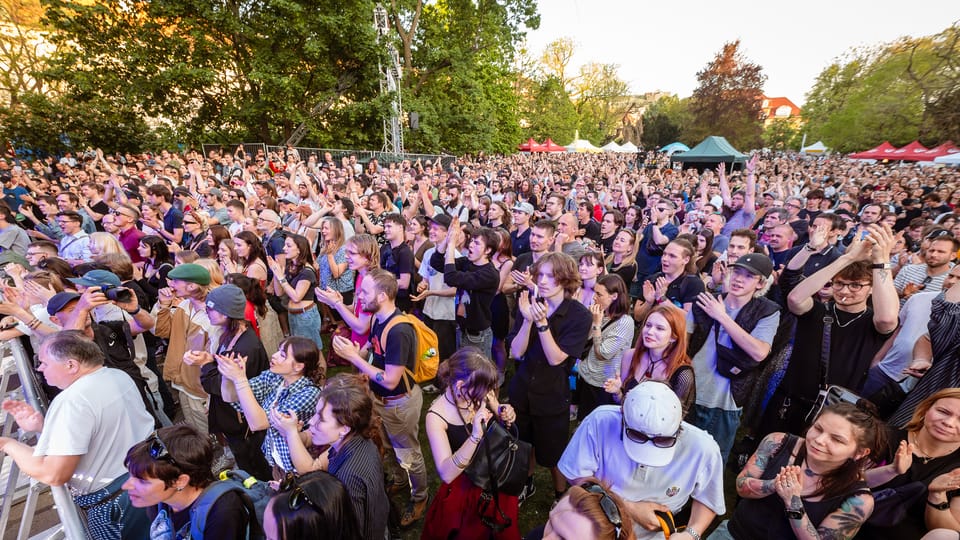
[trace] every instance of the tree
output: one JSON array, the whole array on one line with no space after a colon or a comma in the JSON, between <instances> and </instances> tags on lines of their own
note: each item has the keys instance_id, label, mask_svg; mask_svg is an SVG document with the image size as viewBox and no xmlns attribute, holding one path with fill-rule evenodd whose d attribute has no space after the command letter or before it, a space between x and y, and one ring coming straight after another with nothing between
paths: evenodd
<instances>
[{"instance_id":1,"label":"tree","mask_svg":"<svg viewBox=\"0 0 960 540\"><path fill-rule=\"evenodd\" d=\"M387 106L379 98L377 66L381 56L372 23L373 1L281 0L207 2L203 0L131 0L126 2L49 0L45 21L55 32L51 35L58 48L46 77L65 84L68 96L78 104L99 104L147 117L167 119L191 141L206 140L225 142L248 138L269 142L282 142L300 122L308 122L313 128L307 139L317 144L372 145L381 138L379 121Z\"/></svg>"},{"instance_id":2,"label":"tree","mask_svg":"<svg viewBox=\"0 0 960 540\"><path fill-rule=\"evenodd\" d=\"M689 109L689 99L680 99L674 95L669 95L660 98L646 109L643 116L643 129L642 142L645 148L661 147L684 138L683 134L689 125L691 120Z\"/></svg>"},{"instance_id":3,"label":"tree","mask_svg":"<svg viewBox=\"0 0 960 540\"><path fill-rule=\"evenodd\" d=\"M521 104L521 117L526 120L523 138L534 138L541 141L549 136L561 144L573 139L578 123L578 117L576 109L566 91L557 78L552 76L535 83L531 93Z\"/></svg>"},{"instance_id":4,"label":"tree","mask_svg":"<svg viewBox=\"0 0 960 540\"><path fill-rule=\"evenodd\" d=\"M795 122L789 119L779 118L770 122L764 129L762 136L763 143L766 148L780 151L787 150L798 150L801 142L800 135L800 130Z\"/></svg>"},{"instance_id":5,"label":"tree","mask_svg":"<svg viewBox=\"0 0 960 540\"><path fill-rule=\"evenodd\" d=\"M691 133L696 141L708 135L723 135L735 146L745 150L759 147L763 128L761 119L762 91L766 78L761 66L747 61L740 52L740 40L726 43L715 57L704 69L697 73L698 85L691 98L690 107L693 117Z\"/></svg>"},{"instance_id":6,"label":"tree","mask_svg":"<svg viewBox=\"0 0 960 540\"><path fill-rule=\"evenodd\" d=\"M571 97L575 105L578 117L578 127L581 138L601 142L610 138L615 133L623 118L628 111L629 105L625 99L628 93L629 86L618 75L619 66L615 64L606 64L591 62L580 67L578 77L571 82L573 89Z\"/></svg>"},{"instance_id":7,"label":"tree","mask_svg":"<svg viewBox=\"0 0 960 540\"><path fill-rule=\"evenodd\" d=\"M43 12L39 0L0 0L0 106L14 107L21 101L23 94L34 93L46 94L51 88L36 74L44 69L49 47L44 41L40 22Z\"/></svg>"},{"instance_id":8,"label":"tree","mask_svg":"<svg viewBox=\"0 0 960 540\"><path fill-rule=\"evenodd\" d=\"M568 76L568 70L573 57L575 53L576 46L572 38L566 37L561 37L549 43L545 48L541 56L541 70L546 77L553 77L558 81L561 88L569 90L572 82Z\"/></svg>"},{"instance_id":9,"label":"tree","mask_svg":"<svg viewBox=\"0 0 960 540\"><path fill-rule=\"evenodd\" d=\"M519 91L511 64L516 48L527 28L538 28L539 18L534 0L440 0L429 3L411 0L399 0L390 6L391 17L402 43L404 72L403 97L404 109L420 113L420 129L405 133L405 144L410 150L441 151L452 153L485 152L512 152L521 136L519 121Z\"/></svg>"}]
</instances>

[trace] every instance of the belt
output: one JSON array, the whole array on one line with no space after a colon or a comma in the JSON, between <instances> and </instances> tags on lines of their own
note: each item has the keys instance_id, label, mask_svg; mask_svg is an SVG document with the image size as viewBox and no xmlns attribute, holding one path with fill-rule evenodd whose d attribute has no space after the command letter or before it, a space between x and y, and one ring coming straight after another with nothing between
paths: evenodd
<instances>
[{"instance_id":1,"label":"belt","mask_svg":"<svg viewBox=\"0 0 960 540\"><path fill-rule=\"evenodd\" d=\"M288 308L287 310L289 314L301 314L306 312L314 308L315 304L312 303L307 306L302 308Z\"/></svg>"},{"instance_id":2,"label":"belt","mask_svg":"<svg viewBox=\"0 0 960 540\"><path fill-rule=\"evenodd\" d=\"M384 404L399 400L400 399L408 397L410 394L410 390L402 394L387 396L376 396Z\"/></svg>"}]
</instances>

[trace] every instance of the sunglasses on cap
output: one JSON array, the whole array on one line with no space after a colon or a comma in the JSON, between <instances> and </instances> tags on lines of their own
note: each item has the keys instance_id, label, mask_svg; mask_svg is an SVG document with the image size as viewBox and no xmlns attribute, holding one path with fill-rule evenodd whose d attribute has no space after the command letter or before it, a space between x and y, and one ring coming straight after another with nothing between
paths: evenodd
<instances>
[{"instance_id":1,"label":"sunglasses on cap","mask_svg":"<svg viewBox=\"0 0 960 540\"><path fill-rule=\"evenodd\" d=\"M924 239L930 240L942 238L947 237L952 237L952 233L949 230L943 229L935 231L928 234Z\"/></svg>"},{"instance_id":2,"label":"sunglasses on cap","mask_svg":"<svg viewBox=\"0 0 960 540\"><path fill-rule=\"evenodd\" d=\"M641 444L651 443L658 448L670 448L676 445L680 429L672 436L652 436L627 426L625 419L621 417L622 424L626 435L631 441Z\"/></svg>"}]
</instances>

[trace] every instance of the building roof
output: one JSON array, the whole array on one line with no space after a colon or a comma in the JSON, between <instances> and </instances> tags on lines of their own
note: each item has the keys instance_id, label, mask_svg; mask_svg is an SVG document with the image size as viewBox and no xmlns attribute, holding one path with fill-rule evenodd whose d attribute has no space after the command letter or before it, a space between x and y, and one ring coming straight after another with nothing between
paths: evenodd
<instances>
[{"instance_id":1,"label":"building roof","mask_svg":"<svg viewBox=\"0 0 960 540\"><path fill-rule=\"evenodd\" d=\"M773 97L763 96L763 100L762 107L764 118L786 118L797 117L801 115L801 109L787 97Z\"/></svg>"}]
</instances>

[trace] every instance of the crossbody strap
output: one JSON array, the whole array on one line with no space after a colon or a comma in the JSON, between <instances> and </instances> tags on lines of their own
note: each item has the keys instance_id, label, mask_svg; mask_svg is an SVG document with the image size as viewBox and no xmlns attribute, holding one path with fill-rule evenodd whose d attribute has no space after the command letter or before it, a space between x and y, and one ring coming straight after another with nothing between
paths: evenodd
<instances>
[{"instance_id":1,"label":"crossbody strap","mask_svg":"<svg viewBox=\"0 0 960 540\"><path fill-rule=\"evenodd\" d=\"M828 376L831 352L831 331L834 320L827 311L823 317L823 335L821 347L820 364L820 383L821 389L827 388L827 380ZM829 307L829 303L826 305Z\"/></svg>"}]
</instances>

